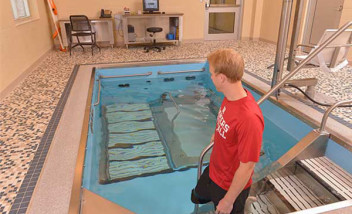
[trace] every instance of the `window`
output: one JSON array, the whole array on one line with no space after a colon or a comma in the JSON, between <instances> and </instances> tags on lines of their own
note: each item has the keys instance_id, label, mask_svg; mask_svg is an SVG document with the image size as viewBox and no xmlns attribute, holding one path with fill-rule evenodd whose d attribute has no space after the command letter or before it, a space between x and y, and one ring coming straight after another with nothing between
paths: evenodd
<instances>
[{"instance_id":1,"label":"window","mask_svg":"<svg viewBox=\"0 0 352 214\"><path fill-rule=\"evenodd\" d=\"M28 0L11 0L12 7L15 20L19 19L24 18L30 17L30 12L28 4Z\"/></svg>"}]
</instances>

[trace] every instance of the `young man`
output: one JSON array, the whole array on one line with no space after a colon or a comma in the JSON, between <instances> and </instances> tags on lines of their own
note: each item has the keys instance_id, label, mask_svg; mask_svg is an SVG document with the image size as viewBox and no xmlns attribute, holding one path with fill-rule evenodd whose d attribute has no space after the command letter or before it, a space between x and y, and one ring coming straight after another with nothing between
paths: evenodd
<instances>
[{"instance_id":1,"label":"young man","mask_svg":"<svg viewBox=\"0 0 352 214\"><path fill-rule=\"evenodd\" d=\"M215 132L211 139L214 143L209 166L205 169L198 182L196 188L192 190L191 199L193 203L201 204L213 201L216 210L215 214L244 213L244 208L245 202L249 194L250 186L252 182L251 178L256 162L258 162L261 149L262 137L264 126L264 120L260 109L250 92L243 88L241 81L244 70L244 63L243 59L238 53L231 49L221 49L212 53L208 56L209 68L212 81L218 91L223 93L225 97L219 110Z\"/></svg>"}]
</instances>

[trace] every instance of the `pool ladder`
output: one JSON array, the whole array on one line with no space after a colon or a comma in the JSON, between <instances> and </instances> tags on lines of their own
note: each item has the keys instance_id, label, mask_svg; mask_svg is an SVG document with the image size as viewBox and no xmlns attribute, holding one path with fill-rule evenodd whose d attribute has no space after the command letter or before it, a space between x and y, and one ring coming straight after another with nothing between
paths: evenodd
<instances>
[{"instance_id":1,"label":"pool ladder","mask_svg":"<svg viewBox=\"0 0 352 214\"><path fill-rule=\"evenodd\" d=\"M312 131L298 142L298 143L278 160L274 162L269 166L264 168L260 173L255 174L253 178L254 182L258 181L262 178L274 171L284 166L296 157L297 154L305 149L307 146L316 141L323 141L328 139L329 133L325 131L325 126L328 118L331 111L337 107L345 104L352 103L352 100L338 101L327 110L324 115L319 129L316 129ZM262 104L265 100L269 98L272 94L278 90L293 76L306 64L326 47L336 38L347 29L352 25L352 21L345 24L340 28L320 46L307 56L297 67L278 83L273 87L264 95L257 101L258 105ZM215 142L211 142L207 147L202 150L199 160L197 175L197 182L200 177L202 172L203 160L204 156L213 146ZM194 213L198 213L199 206L197 203L195 206ZM299 149L293 150L293 149L300 147Z\"/></svg>"}]
</instances>

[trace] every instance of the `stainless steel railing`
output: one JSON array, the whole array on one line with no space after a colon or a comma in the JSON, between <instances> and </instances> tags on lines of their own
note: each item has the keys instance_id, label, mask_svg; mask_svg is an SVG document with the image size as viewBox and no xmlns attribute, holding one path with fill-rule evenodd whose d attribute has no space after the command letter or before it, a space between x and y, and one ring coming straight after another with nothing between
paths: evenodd
<instances>
[{"instance_id":1,"label":"stainless steel railing","mask_svg":"<svg viewBox=\"0 0 352 214\"><path fill-rule=\"evenodd\" d=\"M279 89L285 82L293 76L306 64L319 53L325 48L336 38L343 32L352 25L352 21L351 21L347 23L340 28L330 37L317 48L311 53L307 56L307 58L302 61L297 67L278 83L270 90L263 96L257 101L258 105L259 105L264 101L273 93Z\"/></svg>"},{"instance_id":2,"label":"stainless steel railing","mask_svg":"<svg viewBox=\"0 0 352 214\"><path fill-rule=\"evenodd\" d=\"M328 108L324 114L319 130L320 133L324 133L325 132L325 128L329 115L332 111L333 110L337 107L345 104L352 103L352 99L350 100L340 101L335 103L335 104Z\"/></svg>"},{"instance_id":3,"label":"stainless steel railing","mask_svg":"<svg viewBox=\"0 0 352 214\"><path fill-rule=\"evenodd\" d=\"M168 94L170 98L174 104L177 111L177 112L174 116L171 121L172 123L172 127L174 125L174 121L180 113L180 111L179 107L175 101L171 93L169 91Z\"/></svg>"},{"instance_id":4,"label":"stainless steel railing","mask_svg":"<svg viewBox=\"0 0 352 214\"><path fill-rule=\"evenodd\" d=\"M199 70L193 70L177 71L166 72L158 71L157 74L160 75L169 74L184 73L199 72L204 72L205 70L205 68L203 68Z\"/></svg>"},{"instance_id":5,"label":"stainless steel railing","mask_svg":"<svg viewBox=\"0 0 352 214\"><path fill-rule=\"evenodd\" d=\"M98 105L100 103L100 99L101 85L101 80L100 79L96 80L98 81L98 89L97 100L94 104L94 106Z\"/></svg>"},{"instance_id":6,"label":"stainless steel railing","mask_svg":"<svg viewBox=\"0 0 352 214\"><path fill-rule=\"evenodd\" d=\"M90 127L91 133L93 133L93 126L94 114L93 110L94 112L93 108L91 108L90 115L89 125Z\"/></svg>"},{"instance_id":7,"label":"stainless steel railing","mask_svg":"<svg viewBox=\"0 0 352 214\"><path fill-rule=\"evenodd\" d=\"M152 72L149 72L140 74L122 75L106 76L101 75L99 76L97 82L98 80L98 91L97 100L94 104L94 106L98 105L100 102L101 83L101 79L114 78L130 77L141 76L148 76L152 75Z\"/></svg>"},{"instance_id":8,"label":"stainless steel railing","mask_svg":"<svg viewBox=\"0 0 352 214\"><path fill-rule=\"evenodd\" d=\"M202 163L198 165L197 177L197 181L199 180L202 173L203 161L205 154L213 147L214 143L213 140L208 146L203 149L199 158L199 163ZM198 204L195 204L195 210L194 208L195 212L193 213L197 213L199 206Z\"/></svg>"},{"instance_id":9,"label":"stainless steel railing","mask_svg":"<svg viewBox=\"0 0 352 214\"><path fill-rule=\"evenodd\" d=\"M100 79L113 78L119 78L128 77L143 76L148 76L152 75L152 72L148 72L146 73L139 74L123 75L118 75L108 76L100 75L99 77Z\"/></svg>"},{"instance_id":10,"label":"stainless steel railing","mask_svg":"<svg viewBox=\"0 0 352 214\"><path fill-rule=\"evenodd\" d=\"M213 140L208 146L204 148L199 158L199 163L203 163L203 160L206 153L213 147L214 143ZM198 181L200 177L202 172L202 164L198 165L198 172L197 179Z\"/></svg>"}]
</instances>

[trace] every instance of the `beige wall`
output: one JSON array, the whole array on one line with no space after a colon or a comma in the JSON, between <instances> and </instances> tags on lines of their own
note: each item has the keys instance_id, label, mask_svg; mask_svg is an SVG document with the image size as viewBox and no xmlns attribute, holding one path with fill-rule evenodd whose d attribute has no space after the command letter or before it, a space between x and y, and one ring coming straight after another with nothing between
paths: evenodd
<instances>
[{"instance_id":1,"label":"beige wall","mask_svg":"<svg viewBox=\"0 0 352 214\"><path fill-rule=\"evenodd\" d=\"M340 26L341 26L350 21L352 21L352 0L344 0L344 5L342 13L340 22ZM348 59L351 63L352 59L352 48L350 48L348 56ZM352 28L351 26L350 28Z\"/></svg>"},{"instance_id":2,"label":"beige wall","mask_svg":"<svg viewBox=\"0 0 352 214\"><path fill-rule=\"evenodd\" d=\"M283 0L262 0L263 3L260 30L260 39L270 42L275 43L277 42L281 15L282 5ZM352 20L352 0L344 0L344 7L341 18L340 25L341 26L347 22ZM291 27L289 33L289 37L287 43L290 44L291 35L292 29L292 21L293 23L295 5L296 1L295 0L293 6L293 11L291 15ZM300 38L302 38L302 33L304 26L304 16L302 16L301 25L301 32ZM352 52L350 49L348 58L352 62ZM305 1L304 7L306 11L307 4Z\"/></svg>"},{"instance_id":3,"label":"beige wall","mask_svg":"<svg viewBox=\"0 0 352 214\"><path fill-rule=\"evenodd\" d=\"M341 26L346 23L350 21L352 21L352 1L350 0L344 0L344 4L342 13L340 22L340 26Z\"/></svg>"},{"instance_id":4,"label":"beige wall","mask_svg":"<svg viewBox=\"0 0 352 214\"><path fill-rule=\"evenodd\" d=\"M112 14L121 13L124 7L129 7L131 12L137 12L138 10L142 10L142 0L129 0L127 1L115 0L61 0L56 2L59 14L59 19L68 19L69 16L73 14L82 14L86 15L91 18L95 17L99 17L101 8L112 10ZM204 39L204 3L202 3L198 0L163 0L159 1L159 5L160 11L168 13L177 12L184 13L184 19L183 38L187 40L188 39Z\"/></svg>"},{"instance_id":5,"label":"beige wall","mask_svg":"<svg viewBox=\"0 0 352 214\"><path fill-rule=\"evenodd\" d=\"M263 1L261 0L244 0L243 10L242 31L242 38L246 39L248 38L252 39L257 40L260 38L261 23L261 20L263 12Z\"/></svg>"},{"instance_id":6,"label":"beige wall","mask_svg":"<svg viewBox=\"0 0 352 214\"><path fill-rule=\"evenodd\" d=\"M0 92L3 92L6 87L7 87L37 61L45 53L52 48L52 42L47 13L46 14L45 0L33 0L37 2L37 13L31 14L37 17L35 20L20 24L19 21L14 21L10 0L1 0L0 5Z\"/></svg>"},{"instance_id":7,"label":"beige wall","mask_svg":"<svg viewBox=\"0 0 352 214\"><path fill-rule=\"evenodd\" d=\"M281 13L282 5L282 0L263 0L263 10L261 20L260 38L264 40L276 43L278 38L278 34L280 22Z\"/></svg>"},{"instance_id":8,"label":"beige wall","mask_svg":"<svg viewBox=\"0 0 352 214\"><path fill-rule=\"evenodd\" d=\"M275 43L277 43L280 23L282 6L283 1L281 0L261 0L262 4L263 4L262 9L262 15L260 19L261 23L260 34L260 39L270 42ZM294 12L296 5L296 1L293 1L291 19L291 25L289 31L287 43L289 44L291 39L292 28L292 24L294 19Z\"/></svg>"},{"instance_id":9,"label":"beige wall","mask_svg":"<svg viewBox=\"0 0 352 214\"><path fill-rule=\"evenodd\" d=\"M130 0L126 1L110 0L61 0L56 2L59 12L59 19L67 19L72 14L84 14L90 17L99 17L101 8L112 10L113 14L120 13L122 12L124 7L128 7L133 12L137 12L138 10L142 10L142 0ZM159 5L160 11L169 12L167 13L177 12L184 13L184 21L183 38L186 40L204 40L204 26L205 18L204 3L202 3L198 0L161 0ZM244 6L242 36L244 38L254 37L259 37L260 21L262 9L261 10L262 0L244 0ZM258 35L254 35L256 31Z\"/></svg>"}]
</instances>

